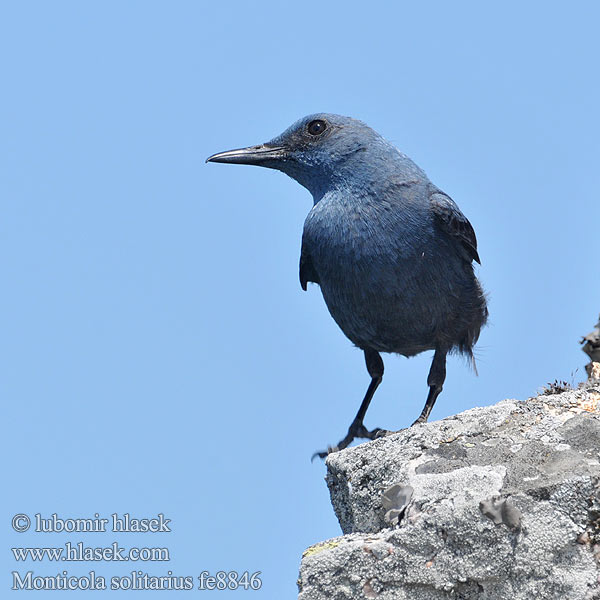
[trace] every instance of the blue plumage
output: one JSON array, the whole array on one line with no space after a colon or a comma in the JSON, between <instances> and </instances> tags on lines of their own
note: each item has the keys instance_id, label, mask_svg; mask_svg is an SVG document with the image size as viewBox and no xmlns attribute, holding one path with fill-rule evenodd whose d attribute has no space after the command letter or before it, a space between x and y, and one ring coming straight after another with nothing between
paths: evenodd
<instances>
[{"instance_id":1,"label":"blue plumage","mask_svg":"<svg viewBox=\"0 0 600 600\"><path fill-rule=\"evenodd\" d=\"M479 262L475 232L453 200L431 183L425 174L414 162L362 122L333 114L316 114L303 118L267 144L215 154L208 161L258 165L283 171L309 190L315 202L305 221L300 262L300 283L305 290L309 281L319 284L329 311L347 337L365 352L367 367L372 379L360 409L345 438L332 450L344 448L356 437L374 438L382 434L382 430L367 431L363 424L364 415L383 374L383 364L379 352L388 352L412 356L426 350L435 350L428 382L430 389L425 407L417 422L426 421L444 382L446 354L454 350L472 356L472 349L487 318L485 297L473 271L472 260Z\"/></svg>"}]
</instances>

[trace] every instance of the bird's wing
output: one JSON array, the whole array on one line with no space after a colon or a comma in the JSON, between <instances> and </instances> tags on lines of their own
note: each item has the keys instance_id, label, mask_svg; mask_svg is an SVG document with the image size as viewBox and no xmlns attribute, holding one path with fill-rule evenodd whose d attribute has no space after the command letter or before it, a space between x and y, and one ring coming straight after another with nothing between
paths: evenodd
<instances>
[{"instance_id":1,"label":"bird's wing","mask_svg":"<svg viewBox=\"0 0 600 600\"><path fill-rule=\"evenodd\" d=\"M308 282L320 283L318 276L315 270L309 253L303 239L301 251L299 273L301 286L304 291L306 291Z\"/></svg>"},{"instance_id":2,"label":"bird's wing","mask_svg":"<svg viewBox=\"0 0 600 600\"><path fill-rule=\"evenodd\" d=\"M475 261L480 264L480 259L477 250L477 239L473 227L452 199L448 196L442 193L433 193L430 198L432 209L437 223L439 227L458 240L462 245L470 259Z\"/></svg>"}]
</instances>

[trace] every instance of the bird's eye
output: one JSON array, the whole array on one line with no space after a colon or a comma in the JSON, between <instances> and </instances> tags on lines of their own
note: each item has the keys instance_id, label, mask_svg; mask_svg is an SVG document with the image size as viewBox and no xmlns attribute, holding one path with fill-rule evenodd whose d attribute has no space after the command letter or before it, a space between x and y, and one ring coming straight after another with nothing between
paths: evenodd
<instances>
[{"instance_id":1,"label":"bird's eye","mask_svg":"<svg viewBox=\"0 0 600 600\"><path fill-rule=\"evenodd\" d=\"M326 130L327 126L326 122L322 120L314 120L309 123L307 128L309 133L314 136L320 135Z\"/></svg>"}]
</instances>

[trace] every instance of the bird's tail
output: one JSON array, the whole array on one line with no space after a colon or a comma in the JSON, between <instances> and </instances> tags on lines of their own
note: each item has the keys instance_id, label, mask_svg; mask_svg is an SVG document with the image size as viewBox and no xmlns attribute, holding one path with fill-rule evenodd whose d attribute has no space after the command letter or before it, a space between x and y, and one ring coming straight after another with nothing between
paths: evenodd
<instances>
[{"instance_id":1,"label":"bird's tail","mask_svg":"<svg viewBox=\"0 0 600 600\"><path fill-rule=\"evenodd\" d=\"M478 373L474 351L474 347L479 338L480 332L483 327L487 322L488 318L488 312L485 293L481 291L479 306L473 312L473 317L464 336L458 344L458 351L467 357L467 361L472 368L475 374L478 375Z\"/></svg>"},{"instance_id":2,"label":"bird's tail","mask_svg":"<svg viewBox=\"0 0 600 600\"><path fill-rule=\"evenodd\" d=\"M470 364L476 376L478 376L478 371L476 361L473 352L471 352L469 358L470 360Z\"/></svg>"}]
</instances>

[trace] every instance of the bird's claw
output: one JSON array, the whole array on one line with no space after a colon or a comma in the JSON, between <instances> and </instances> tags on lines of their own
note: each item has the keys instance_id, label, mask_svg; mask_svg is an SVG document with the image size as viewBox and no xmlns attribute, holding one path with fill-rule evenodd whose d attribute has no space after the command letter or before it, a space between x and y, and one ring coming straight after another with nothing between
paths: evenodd
<instances>
[{"instance_id":1,"label":"bird's claw","mask_svg":"<svg viewBox=\"0 0 600 600\"><path fill-rule=\"evenodd\" d=\"M372 438L370 439L379 439L387 436L394 432L379 428L375 428L372 432L369 433L374 434Z\"/></svg>"},{"instance_id":2,"label":"bird's claw","mask_svg":"<svg viewBox=\"0 0 600 600\"><path fill-rule=\"evenodd\" d=\"M355 438L362 438L372 440L378 439L386 436L393 432L387 430L379 428L375 428L371 431L367 430L363 425L355 432L353 432Z\"/></svg>"},{"instance_id":3,"label":"bird's claw","mask_svg":"<svg viewBox=\"0 0 600 600\"><path fill-rule=\"evenodd\" d=\"M331 453L339 451L339 448L336 446L328 446L328 447L326 451L318 451L313 454L311 458L311 462L313 462L316 457L318 457L322 459L324 459Z\"/></svg>"},{"instance_id":4,"label":"bird's claw","mask_svg":"<svg viewBox=\"0 0 600 600\"><path fill-rule=\"evenodd\" d=\"M327 451L319 451L314 453L311 458L311 463L317 457L324 459L330 454L346 448L354 439L359 438L373 440L381 438L393 433L387 430L379 428L376 428L370 431L363 425L361 424L358 426L351 427L346 437L339 442L337 446L328 446Z\"/></svg>"}]
</instances>

